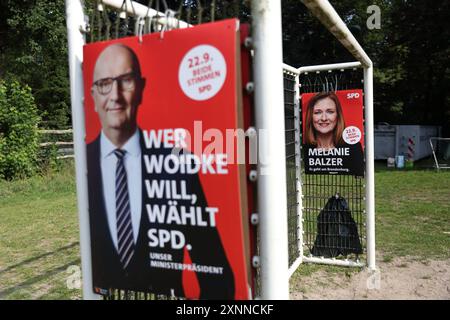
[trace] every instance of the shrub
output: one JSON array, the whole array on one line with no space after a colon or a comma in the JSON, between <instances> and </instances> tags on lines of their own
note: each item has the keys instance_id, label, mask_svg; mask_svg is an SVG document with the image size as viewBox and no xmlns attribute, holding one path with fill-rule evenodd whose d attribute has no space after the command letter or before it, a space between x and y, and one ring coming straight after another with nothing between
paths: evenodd
<instances>
[{"instance_id":1,"label":"shrub","mask_svg":"<svg viewBox=\"0 0 450 320\"><path fill-rule=\"evenodd\" d=\"M38 166L39 167L38 172L42 174L47 173L53 171L57 171L60 169L62 160L58 160L58 147L55 143L59 140L59 136L42 133L40 133L39 138L39 142L52 143L43 147L39 148L37 156Z\"/></svg>"},{"instance_id":2,"label":"shrub","mask_svg":"<svg viewBox=\"0 0 450 320\"><path fill-rule=\"evenodd\" d=\"M36 168L36 159L38 148L38 123L40 119L38 115L38 111L31 90L27 85L23 86L16 80L12 79L0 81L0 178L9 179L24 177L33 174Z\"/></svg>"}]
</instances>

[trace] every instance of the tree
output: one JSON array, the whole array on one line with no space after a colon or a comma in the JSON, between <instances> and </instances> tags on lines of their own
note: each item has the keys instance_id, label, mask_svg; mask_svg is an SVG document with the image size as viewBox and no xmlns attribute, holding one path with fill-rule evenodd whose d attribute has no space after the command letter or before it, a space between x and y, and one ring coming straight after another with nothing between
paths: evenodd
<instances>
[{"instance_id":1,"label":"tree","mask_svg":"<svg viewBox=\"0 0 450 320\"><path fill-rule=\"evenodd\" d=\"M38 135L37 126L39 119L36 106L30 88L22 85L15 79L10 78L0 82L0 178L11 179L18 177L24 177L33 174L36 167L36 159L38 148Z\"/></svg>"},{"instance_id":2,"label":"tree","mask_svg":"<svg viewBox=\"0 0 450 320\"><path fill-rule=\"evenodd\" d=\"M386 99L395 103L400 104L402 108L401 117L410 123L437 124L444 126L445 134L450 134L450 95L448 89L450 85L450 3L444 0L434 1L432 5L424 1L414 0L392 2L392 7L389 28L385 31L389 44L380 60L380 64L389 68L388 70L397 70L396 74L398 79Z\"/></svg>"},{"instance_id":3,"label":"tree","mask_svg":"<svg viewBox=\"0 0 450 320\"><path fill-rule=\"evenodd\" d=\"M30 86L45 127L60 128L69 126L70 114L69 79L68 75L67 44L64 1L58 0L26 0L22 1L4 0L0 3L0 30L1 34L0 69L3 73L0 77L6 77L11 74L21 82Z\"/></svg>"},{"instance_id":4,"label":"tree","mask_svg":"<svg viewBox=\"0 0 450 320\"><path fill-rule=\"evenodd\" d=\"M450 59L450 2L446 0L437 0L431 3L421 0L331 0L332 4L374 62L375 120L399 124L427 124L440 125L449 130L443 134L450 134ZM47 127L63 127L70 124L69 90L64 0L25 0L21 1L3 0L0 4L0 77L13 73L21 82L30 86L43 119ZM306 8L299 0L282 0L283 42L284 62L295 66L351 61L355 60ZM169 9L179 10L182 4L182 18L196 24L200 16L203 23L211 20L211 0L166 0ZM251 21L249 0L215 0L215 20L238 16L244 22ZM381 8L381 29L370 30L366 27L367 7L374 4ZM146 6L151 2L155 8L158 1L160 10L164 11L164 1L137 0ZM92 10L95 0L84 0ZM117 13L110 13L111 17L117 17Z\"/></svg>"},{"instance_id":5,"label":"tree","mask_svg":"<svg viewBox=\"0 0 450 320\"><path fill-rule=\"evenodd\" d=\"M388 122L392 124L406 124L439 125L444 127L443 135L450 134L450 65L450 2L445 0L434 1L432 5L428 2L417 0L366 0L362 1L350 0L330 1L374 63L374 105L376 122ZM283 0L283 41L284 59L289 64L296 66L342 62L355 60L318 20L309 13L305 7L295 0ZM381 10L381 29L369 30L366 26L366 21L369 16L367 6L377 4Z\"/></svg>"}]
</instances>

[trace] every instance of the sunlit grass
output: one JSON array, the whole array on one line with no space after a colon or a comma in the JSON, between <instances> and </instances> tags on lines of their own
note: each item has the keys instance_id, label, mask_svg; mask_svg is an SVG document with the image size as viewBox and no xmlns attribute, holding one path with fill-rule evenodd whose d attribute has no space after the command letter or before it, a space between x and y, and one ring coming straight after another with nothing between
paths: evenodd
<instances>
[{"instance_id":1,"label":"sunlit grass","mask_svg":"<svg viewBox=\"0 0 450 320\"><path fill-rule=\"evenodd\" d=\"M73 163L65 163L60 171L17 181L0 181L0 299L76 299L81 297L81 290L69 290L66 285L67 275L66 271L69 265L80 265L78 238L78 227Z\"/></svg>"},{"instance_id":2,"label":"sunlit grass","mask_svg":"<svg viewBox=\"0 0 450 320\"><path fill-rule=\"evenodd\" d=\"M17 181L0 181L0 299L81 299L81 290L67 288L66 281L70 275L67 271L69 266L80 266L79 238L73 163L69 162L60 171ZM431 259L444 259L450 257L450 172L442 172L414 170L405 171L381 170L376 173L376 228L377 260L390 263L396 256L411 256L422 260ZM333 266L305 265L300 267L292 279L294 281L320 270L333 273L343 273L348 276L360 270Z\"/></svg>"}]
</instances>

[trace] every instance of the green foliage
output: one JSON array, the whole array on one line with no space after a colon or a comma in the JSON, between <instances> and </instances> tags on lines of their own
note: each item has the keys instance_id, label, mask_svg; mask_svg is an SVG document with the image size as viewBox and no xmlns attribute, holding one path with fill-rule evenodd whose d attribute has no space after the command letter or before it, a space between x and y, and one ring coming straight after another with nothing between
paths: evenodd
<instances>
[{"instance_id":1,"label":"green foliage","mask_svg":"<svg viewBox=\"0 0 450 320\"><path fill-rule=\"evenodd\" d=\"M49 132L40 132L39 139L40 143L46 143L39 150L37 158L39 167L38 172L41 174L48 174L52 172L57 172L63 168L64 163L68 161L67 159L58 159L59 156L63 156L72 153L63 149L70 149L70 147L58 147L57 142L71 142L73 138L71 132L66 133L62 134L56 134Z\"/></svg>"},{"instance_id":2,"label":"green foliage","mask_svg":"<svg viewBox=\"0 0 450 320\"><path fill-rule=\"evenodd\" d=\"M401 0L397 1L383 0L332 0L331 3L374 63L374 99L375 121L396 124L442 125L444 136L450 134L450 61L450 2L446 0L436 0L431 6L429 2L416 0ZM282 4L283 22L283 52L285 62L296 67L310 65L351 61L355 60L318 20L297 0L284 0ZM381 10L381 29L368 30L366 23L371 14L366 12L369 5L378 5Z\"/></svg>"},{"instance_id":3,"label":"green foliage","mask_svg":"<svg viewBox=\"0 0 450 320\"><path fill-rule=\"evenodd\" d=\"M28 176L34 173L38 148L38 135L37 126L40 119L37 113L37 108L31 93L31 89L27 86L22 86L17 80L9 79L0 83L0 178L9 179L20 177Z\"/></svg>"},{"instance_id":4,"label":"green foliage","mask_svg":"<svg viewBox=\"0 0 450 320\"><path fill-rule=\"evenodd\" d=\"M62 162L57 159L58 155L58 148L56 144L53 144L40 148L37 158L39 163L39 171L42 173L46 173L54 171L58 171L61 167L61 163Z\"/></svg>"},{"instance_id":5,"label":"green foliage","mask_svg":"<svg viewBox=\"0 0 450 320\"><path fill-rule=\"evenodd\" d=\"M410 0L330 0L331 3L368 54L374 63L375 121L399 124L426 124L443 126L443 135L450 134L450 58L450 0L435 0L431 6L428 1ZM56 0L29 0L25 1L1 0L0 5L0 77L13 73L21 82L30 85L45 128L66 128L70 122L70 107L67 55L67 44L64 1ZM306 8L299 0L282 0L283 42L284 61L296 67L308 65L350 61L355 60L333 36ZM168 7L175 10L181 9L181 18L195 24L199 21L208 22L212 17L211 0L166 0ZM215 0L214 20L238 16L244 22L251 21L249 0ZM365 24L371 14L367 13L368 6L376 4L381 8L381 29L369 30ZM93 14L97 1L86 0L86 12L92 21L100 17ZM165 9L162 1L152 1L154 8ZM109 10L109 19L117 18L117 12ZM149 4L149 0L136 0L145 5ZM97 30L94 25L99 23L95 20L91 30Z\"/></svg>"},{"instance_id":6,"label":"green foliage","mask_svg":"<svg viewBox=\"0 0 450 320\"><path fill-rule=\"evenodd\" d=\"M67 43L64 1L56 0L22 1L5 0L0 3L0 57L0 76L14 75L21 83L27 83L31 88L44 126L48 128L66 128L69 123L70 108L69 79L67 57Z\"/></svg>"}]
</instances>

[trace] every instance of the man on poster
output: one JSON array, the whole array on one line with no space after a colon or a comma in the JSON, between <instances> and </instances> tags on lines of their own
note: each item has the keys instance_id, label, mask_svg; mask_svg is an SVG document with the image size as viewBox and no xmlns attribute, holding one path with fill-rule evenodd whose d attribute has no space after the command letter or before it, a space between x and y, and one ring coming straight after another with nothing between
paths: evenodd
<instances>
[{"instance_id":1,"label":"man on poster","mask_svg":"<svg viewBox=\"0 0 450 320\"><path fill-rule=\"evenodd\" d=\"M170 181L174 189L184 186L195 200L195 208L207 208L207 203L197 174L170 174L163 169L149 172L146 160L151 156L167 156L171 154L171 148L151 148L145 140L146 132L137 127L137 115L147 81L142 76L139 61L132 49L122 44L117 43L108 46L101 52L95 63L91 92L102 129L97 138L87 145L89 202L93 280L94 292L104 294L113 288L160 293L185 297L181 274L186 268L186 253L197 267L195 269L200 289L200 298L219 298L232 299L234 295L234 278L211 214L204 210L199 214L189 216L181 222L173 216L163 219L151 209L169 206L173 212L180 212L181 207L192 206L193 201L185 199L174 200L169 196L157 196L148 189L161 181ZM158 259L159 267L152 263L152 259ZM198 222L210 221L203 225Z\"/></svg>"}]
</instances>

